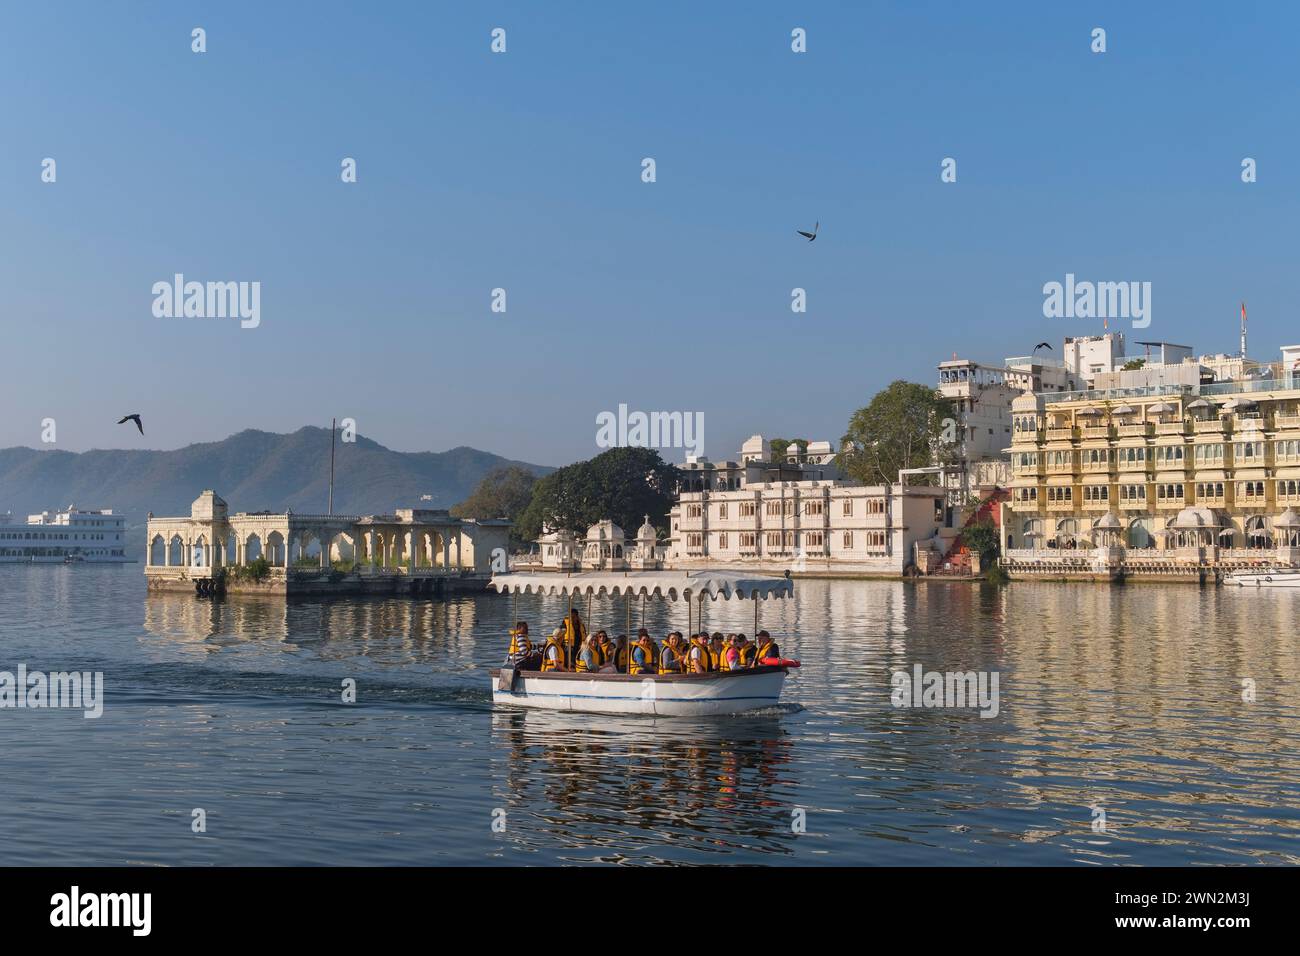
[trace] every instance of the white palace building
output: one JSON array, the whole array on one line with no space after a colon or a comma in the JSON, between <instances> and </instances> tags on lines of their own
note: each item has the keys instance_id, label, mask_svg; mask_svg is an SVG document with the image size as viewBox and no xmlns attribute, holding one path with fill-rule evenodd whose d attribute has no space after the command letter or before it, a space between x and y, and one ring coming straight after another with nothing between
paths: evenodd
<instances>
[{"instance_id":1,"label":"white palace building","mask_svg":"<svg viewBox=\"0 0 1300 956\"><path fill-rule=\"evenodd\" d=\"M25 523L17 523L10 512L0 516L0 563L66 563L89 562L124 563L132 561L125 553L125 518L108 510L81 510L70 506L67 510L28 515Z\"/></svg>"},{"instance_id":2,"label":"white palace building","mask_svg":"<svg viewBox=\"0 0 1300 956\"><path fill-rule=\"evenodd\" d=\"M946 553L956 532L945 526L945 489L937 486L909 485L902 481L887 485L866 485L843 478L829 442L791 443L782 462L771 462L770 443L757 434L745 442L738 461L711 462L703 458L687 460L677 500L671 512L671 540L666 561L673 568L736 567L776 573L899 576L914 564L924 566Z\"/></svg>"}]
</instances>

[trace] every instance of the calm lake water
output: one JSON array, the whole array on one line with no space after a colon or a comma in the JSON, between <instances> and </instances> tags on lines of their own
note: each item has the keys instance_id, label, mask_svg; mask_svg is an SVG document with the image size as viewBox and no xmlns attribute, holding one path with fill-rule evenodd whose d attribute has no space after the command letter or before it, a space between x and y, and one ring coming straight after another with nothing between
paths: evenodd
<instances>
[{"instance_id":1,"label":"calm lake water","mask_svg":"<svg viewBox=\"0 0 1300 956\"><path fill-rule=\"evenodd\" d=\"M799 581L796 602L767 602L762 622L804 666L788 680L782 709L758 715L696 721L493 710L483 669L503 656L511 599L286 601L147 596L140 566L43 567L0 565L0 670L92 670L105 674L105 710L98 721L60 710L0 710L0 827L8 864L363 864L744 863L771 864L1232 864L1300 862L1300 675L1296 626L1300 594L1157 585L1114 588L1025 582L1004 589L958 584ZM928 670L998 671L1001 708L991 719L967 709L897 709L890 704L890 672L920 663ZM709 629L752 631L752 610L718 603L705 612ZM519 606L535 631L558 620L568 604L529 596ZM686 624L659 606L646 619L653 630ZM597 621L623 622L623 606L597 604ZM341 703L341 681L357 681L357 703ZM190 831L194 808L206 811L206 834ZM1255 702L1242 700L1245 679L1255 682Z\"/></svg>"}]
</instances>

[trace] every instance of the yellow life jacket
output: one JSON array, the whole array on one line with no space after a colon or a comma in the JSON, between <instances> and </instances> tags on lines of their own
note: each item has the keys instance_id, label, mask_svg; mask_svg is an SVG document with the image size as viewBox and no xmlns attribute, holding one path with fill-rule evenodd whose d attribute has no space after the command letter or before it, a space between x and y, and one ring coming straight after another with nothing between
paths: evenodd
<instances>
[{"instance_id":1,"label":"yellow life jacket","mask_svg":"<svg viewBox=\"0 0 1300 956\"><path fill-rule=\"evenodd\" d=\"M748 667L753 666L755 660L757 648L753 643L748 643L738 649L740 654L739 663L741 667Z\"/></svg>"},{"instance_id":2,"label":"yellow life jacket","mask_svg":"<svg viewBox=\"0 0 1300 956\"><path fill-rule=\"evenodd\" d=\"M709 672L711 668L711 656L708 647L696 643L689 646L684 657L684 665L683 670L688 673L700 673L695 668L697 660L702 667L704 672ZM692 652L700 651L698 658Z\"/></svg>"},{"instance_id":3,"label":"yellow life jacket","mask_svg":"<svg viewBox=\"0 0 1300 956\"><path fill-rule=\"evenodd\" d=\"M567 663L567 657L566 650L563 643L563 638L550 637L547 641L543 653L543 659L541 667L541 672L557 670L557 663L563 665ZM558 650L557 661L552 661L549 652L550 647L554 647Z\"/></svg>"},{"instance_id":4,"label":"yellow life jacket","mask_svg":"<svg viewBox=\"0 0 1300 956\"><path fill-rule=\"evenodd\" d=\"M575 659L575 664L574 671L582 673L589 672L590 669L583 658L582 653L588 649L584 647L579 652ZM598 647L593 652L596 670L602 665L602 653Z\"/></svg>"},{"instance_id":5,"label":"yellow life jacket","mask_svg":"<svg viewBox=\"0 0 1300 956\"><path fill-rule=\"evenodd\" d=\"M565 617L563 628L563 639L571 657L576 660L586 640L587 635L585 624L579 620L575 637L572 615Z\"/></svg>"},{"instance_id":6,"label":"yellow life jacket","mask_svg":"<svg viewBox=\"0 0 1300 956\"><path fill-rule=\"evenodd\" d=\"M522 630L515 628L510 628L508 633L510 637L509 654L513 655L521 653L525 655L529 654L532 650L533 646L527 635L527 631Z\"/></svg>"},{"instance_id":7,"label":"yellow life jacket","mask_svg":"<svg viewBox=\"0 0 1300 956\"><path fill-rule=\"evenodd\" d=\"M726 650L725 646L720 650L716 650L709 646L709 660L710 670L715 671L725 670L725 660L723 656Z\"/></svg>"},{"instance_id":8,"label":"yellow life jacket","mask_svg":"<svg viewBox=\"0 0 1300 956\"><path fill-rule=\"evenodd\" d=\"M629 648L625 647L620 650L615 646L613 652L615 661L616 671L620 673L626 672L628 668L629 656Z\"/></svg>"},{"instance_id":9,"label":"yellow life jacket","mask_svg":"<svg viewBox=\"0 0 1300 956\"><path fill-rule=\"evenodd\" d=\"M678 673L682 671L682 659L677 649L676 649L664 643L661 651L658 663L658 673L663 674L674 673Z\"/></svg>"},{"instance_id":10,"label":"yellow life jacket","mask_svg":"<svg viewBox=\"0 0 1300 956\"><path fill-rule=\"evenodd\" d=\"M628 673L632 674L655 673L659 659L657 648L652 641L648 649L639 644L631 645L628 652ZM638 664L632 654L636 648L641 648L644 654L649 657L649 662L645 664Z\"/></svg>"},{"instance_id":11,"label":"yellow life jacket","mask_svg":"<svg viewBox=\"0 0 1300 956\"><path fill-rule=\"evenodd\" d=\"M765 658L779 656L779 648L775 641L768 639L759 649L756 656L756 661L761 661Z\"/></svg>"}]
</instances>

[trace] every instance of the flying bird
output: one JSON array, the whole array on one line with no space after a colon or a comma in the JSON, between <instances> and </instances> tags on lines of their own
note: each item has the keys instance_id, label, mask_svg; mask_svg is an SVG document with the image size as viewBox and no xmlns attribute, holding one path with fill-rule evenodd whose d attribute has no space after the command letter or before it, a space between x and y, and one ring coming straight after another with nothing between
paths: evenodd
<instances>
[{"instance_id":1,"label":"flying bird","mask_svg":"<svg viewBox=\"0 0 1300 956\"><path fill-rule=\"evenodd\" d=\"M1041 348L1045 348L1052 351L1052 346L1047 342L1041 342L1034 347L1033 351L1036 351Z\"/></svg>"},{"instance_id":2,"label":"flying bird","mask_svg":"<svg viewBox=\"0 0 1300 956\"><path fill-rule=\"evenodd\" d=\"M800 230L796 230L797 234L807 238L810 242L815 240L819 226L819 222L815 222L814 230L811 233Z\"/></svg>"},{"instance_id":3,"label":"flying bird","mask_svg":"<svg viewBox=\"0 0 1300 956\"><path fill-rule=\"evenodd\" d=\"M142 436L143 434L143 430L140 413L133 413L125 416L118 421L117 424L122 424L132 420L137 426Z\"/></svg>"}]
</instances>

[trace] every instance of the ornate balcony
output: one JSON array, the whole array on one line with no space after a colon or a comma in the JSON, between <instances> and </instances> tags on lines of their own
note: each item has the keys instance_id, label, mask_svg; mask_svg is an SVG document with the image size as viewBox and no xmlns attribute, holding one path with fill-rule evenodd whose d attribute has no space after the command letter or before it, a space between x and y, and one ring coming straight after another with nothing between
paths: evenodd
<instances>
[{"instance_id":1,"label":"ornate balcony","mask_svg":"<svg viewBox=\"0 0 1300 956\"><path fill-rule=\"evenodd\" d=\"M1118 425L1117 430L1119 437L1150 437L1153 433L1153 423L1147 422L1148 423Z\"/></svg>"}]
</instances>

